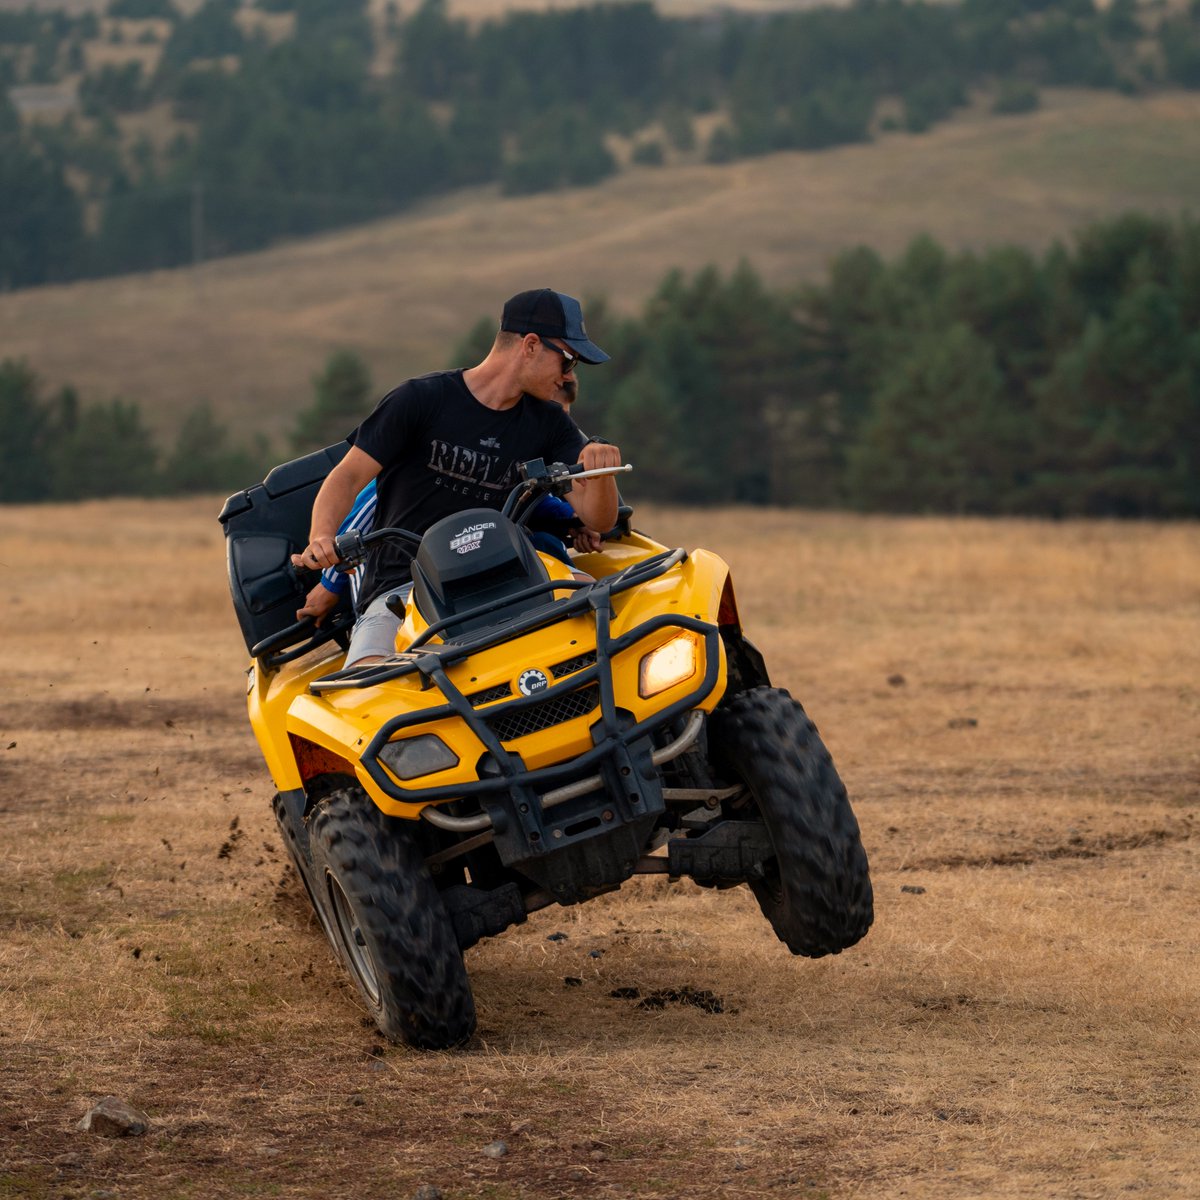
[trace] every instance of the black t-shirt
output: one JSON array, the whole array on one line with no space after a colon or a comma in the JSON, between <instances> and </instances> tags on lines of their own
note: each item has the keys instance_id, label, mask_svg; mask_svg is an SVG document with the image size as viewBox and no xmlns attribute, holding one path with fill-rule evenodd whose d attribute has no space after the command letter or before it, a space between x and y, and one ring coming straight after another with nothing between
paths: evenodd
<instances>
[{"instance_id":1,"label":"black t-shirt","mask_svg":"<svg viewBox=\"0 0 1200 1200\"><path fill-rule=\"evenodd\" d=\"M498 411L481 404L465 385L461 369L414 378L389 392L348 440L380 463L374 528L399 527L423 534L436 521L470 507L500 508L519 479L517 464L538 457L550 462L575 463L586 439L558 404L524 395L514 407ZM397 540L371 546L360 592L360 611L377 596L410 580L411 550Z\"/></svg>"}]
</instances>

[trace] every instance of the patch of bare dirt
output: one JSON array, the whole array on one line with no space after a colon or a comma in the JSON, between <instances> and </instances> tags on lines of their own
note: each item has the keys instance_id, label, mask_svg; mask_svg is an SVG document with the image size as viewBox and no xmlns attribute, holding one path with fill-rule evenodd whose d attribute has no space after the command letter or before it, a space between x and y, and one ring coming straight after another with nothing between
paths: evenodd
<instances>
[{"instance_id":1,"label":"patch of bare dirt","mask_svg":"<svg viewBox=\"0 0 1200 1200\"><path fill-rule=\"evenodd\" d=\"M242 714L231 710L224 700L155 696L151 698L119 699L102 693L78 697L61 697L49 700L0 703L0 729L75 733L86 730L142 729L239 724Z\"/></svg>"},{"instance_id":2,"label":"patch of bare dirt","mask_svg":"<svg viewBox=\"0 0 1200 1200\"><path fill-rule=\"evenodd\" d=\"M1085 836L1081 834L1072 834L1065 843L1006 850L988 855L974 856L955 854L908 861L899 869L909 871L944 869L1027 866L1033 863L1066 858L1088 859L1118 852L1145 848L1172 842L1190 841L1194 831L1188 822L1172 828L1150 828L1132 833Z\"/></svg>"}]
</instances>

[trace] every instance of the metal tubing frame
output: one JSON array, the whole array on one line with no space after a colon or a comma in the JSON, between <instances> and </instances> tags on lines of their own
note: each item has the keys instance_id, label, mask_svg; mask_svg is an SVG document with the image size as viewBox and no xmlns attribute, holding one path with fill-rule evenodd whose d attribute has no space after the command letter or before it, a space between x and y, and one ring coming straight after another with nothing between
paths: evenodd
<instances>
[{"instance_id":1,"label":"metal tubing frame","mask_svg":"<svg viewBox=\"0 0 1200 1200\"><path fill-rule=\"evenodd\" d=\"M661 552L606 579L598 581L556 580L536 584L511 595L454 615L426 628L405 651L384 662L336 672L313 681L308 689L315 694L345 688L362 689L418 672L429 681L436 669L452 666L481 651L548 625L576 616L590 608L596 611L609 606L611 596L658 577L687 558L686 550L679 548ZM473 619L508 604L546 592L575 590L574 596L556 601L488 629L466 641L452 641L437 645L430 644L430 639L448 625Z\"/></svg>"},{"instance_id":2,"label":"metal tubing frame","mask_svg":"<svg viewBox=\"0 0 1200 1200\"><path fill-rule=\"evenodd\" d=\"M604 787L603 775L596 773L578 779L578 773L624 753L626 747L690 710L692 715L680 737L650 755L656 767L684 752L701 732L704 714L695 708L715 687L720 668L721 641L718 626L683 614L657 614L616 638L611 637L612 596L652 580L686 560L687 552L680 548L661 552L598 582L553 580L450 617L426 628L409 649L391 661L326 676L309 685L312 693L372 686L418 672L426 688L436 688L447 703L390 718L377 731L361 755L361 766L384 794L402 803L434 805L443 801L510 793L515 789L552 789L541 794L543 810ZM596 625L596 662L530 697L519 697L478 710L448 678L447 669L477 653L591 609ZM618 723L611 659L663 628L677 628L701 635L706 665L700 683L667 706L623 731ZM466 723L496 766L498 775L457 784L422 788L400 788L378 760L379 753L400 730L456 716ZM568 761L529 771L518 754L507 750L488 722L572 693L593 683L598 683L600 718L593 726L594 747ZM575 593L488 629L464 641L432 645L429 640L448 625L483 615L515 600L565 588ZM487 812L459 818L427 806L420 816L446 831L472 835L491 828Z\"/></svg>"},{"instance_id":3,"label":"metal tubing frame","mask_svg":"<svg viewBox=\"0 0 1200 1200\"><path fill-rule=\"evenodd\" d=\"M476 710L440 667L429 670L430 681L447 700L447 704L393 717L382 725L362 753L361 764L371 779L386 795L403 803L428 803L510 791L515 784L536 787L574 781L567 778L611 755L618 746L627 745L693 708L712 691L719 673L720 639L717 626L684 615L662 614L645 621L617 639L607 637L607 621L598 621L597 663L534 695ZM609 658L662 628L674 627L700 634L704 640L705 672L699 684L669 705L625 730L618 727ZM572 692L594 681L600 684L601 736L596 745L569 761L531 770L513 763L514 753L506 750L486 719L515 712ZM454 716L460 717L476 736L501 772L497 776L456 784L414 789L399 788L378 760L378 754L398 731Z\"/></svg>"},{"instance_id":4,"label":"metal tubing frame","mask_svg":"<svg viewBox=\"0 0 1200 1200\"><path fill-rule=\"evenodd\" d=\"M422 810L421 816L436 827L453 832L473 832L491 828L492 822L487 812L468 817L454 817L431 806ZM694 743L702 728L704 713L694 709L682 734L672 742L651 754L653 765L660 766L683 753ZM593 775L544 794L540 797L543 811L555 806L604 787L603 776ZM664 796L670 797L670 791L664 788Z\"/></svg>"}]
</instances>

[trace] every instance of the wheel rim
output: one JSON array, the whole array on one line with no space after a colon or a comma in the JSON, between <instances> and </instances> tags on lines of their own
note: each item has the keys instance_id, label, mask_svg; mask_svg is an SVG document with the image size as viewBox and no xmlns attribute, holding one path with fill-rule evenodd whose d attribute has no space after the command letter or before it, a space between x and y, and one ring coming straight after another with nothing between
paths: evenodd
<instances>
[{"instance_id":1,"label":"wheel rim","mask_svg":"<svg viewBox=\"0 0 1200 1200\"><path fill-rule=\"evenodd\" d=\"M344 949L349 966L354 973L371 1003L379 1006L381 994L378 979L358 921L351 904L335 875L327 869L326 874L327 890L330 900L339 939Z\"/></svg>"}]
</instances>

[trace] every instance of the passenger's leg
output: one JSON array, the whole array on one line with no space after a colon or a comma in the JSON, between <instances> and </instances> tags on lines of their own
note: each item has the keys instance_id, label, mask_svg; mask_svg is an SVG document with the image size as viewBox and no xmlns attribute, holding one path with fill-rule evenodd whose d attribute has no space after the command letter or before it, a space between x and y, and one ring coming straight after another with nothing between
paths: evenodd
<instances>
[{"instance_id":1,"label":"passenger's leg","mask_svg":"<svg viewBox=\"0 0 1200 1200\"><path fill-rule=\"evenodd\" d=\"M354 626L344 664L345 668L364 665L389 657L395 653L395 639L402 620L389 610L386 603L389 596L398 592L406 601L413 585L407 584L375 598L358 618Z\"/></svg>"},{"instance_id":2,"label":"passenger's leg","mask_svg":"<svg viewBox=\"0 0 1200 1200\"><path fill-rule=\"evenodd\" d=\"M568 566L572 565L564 542L560 538L546 531L526 531L529 539L536 550L553 556Z\"/></svg>"},{"instance_id":3,"label":"passenger's leg","mask_svg":"<svg viewBox=\"0 0 1200 1200\"><path fill-rule=\"evenodd\" d=\"M546 531L526 531L530 541L536 550L550 555L558 559L571 569L573 578L582 581L592 581L592 576L580 571L575 568L566 546L562 539Z\"/></svg>"}]
</instances>

